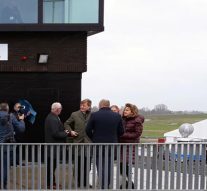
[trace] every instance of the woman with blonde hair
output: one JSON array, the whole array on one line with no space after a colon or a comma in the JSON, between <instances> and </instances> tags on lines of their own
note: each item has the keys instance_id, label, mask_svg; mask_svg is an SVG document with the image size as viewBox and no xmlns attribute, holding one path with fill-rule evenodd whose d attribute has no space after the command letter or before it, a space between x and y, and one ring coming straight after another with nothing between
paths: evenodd
<instances>
[{"instance_id":1,"label":"woman with blonde hair","mask_svg":"<svg viewBox=\"0 0 207 191\"><path fill-rule=\"evenodd\" d=\"M123 135L120 137L119 142L122 143L138 143L140 142L140 138L143 130L144 117L143 116L139 114L138 109L135 105L128 103L124 107L122 119L123 117L123 123L125 131ZM126 154L126 175L127 179L129 175L129 158L130 152L129 154L129 150L127 147ZM132 154L132 164L136 163L135 162L135 148L133 145ZM120 167L120 173L123 174L123 162L121 162ZM126 188L128 188L128 180L126 183ZM132 189L134 188L134 184L132 181ZM123 148L122 150L122 160L123 158Z\"/></svg>"}]
</instances>

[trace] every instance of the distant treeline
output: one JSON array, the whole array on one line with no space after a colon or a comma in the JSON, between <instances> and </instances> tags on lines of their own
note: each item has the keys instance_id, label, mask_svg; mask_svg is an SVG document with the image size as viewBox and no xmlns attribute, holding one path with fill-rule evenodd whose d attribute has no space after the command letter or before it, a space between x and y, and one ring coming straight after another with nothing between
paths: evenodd
<instances>
[{"instance_id":1,"label":"distant treeline","mask_svg":"<svg viewBox=\"0 0 207 191\"><path fill-rule=\"evenodd\" d=\"M164 104L157 104L159 105L155 105L154 109L150 110L150 109L145 107L140 109L139 111L144 115L148 115L159 114L157 115L161 114L165 115L166 114L172 114L174 115L179 114L177 115L184 114L202 114L205 112L197 111L173 111L169 110L167 106Z\"/></svg>"},{"instance_id":2,"label":"distant treeline","mask_svg":"<svg viewBox=\"0 0 207 191\"><path fill-rule=\"evenodd\" d=\"M161 115L159 114L167 115L172 114L172 115L191 114L204 114L204 112L200 111L173 111L169 110L167 106L164 104L158 104L157 106L156 104L152 110L148 109L150 108L144 107L139 109L140 114L147 115ZM98 107L97 106L93 106L95 107L92 107L92 112L94 112L98 111ZM122 113L124 108L123 105L120 109L120 113Z\"/></svg>"}]
</instances>

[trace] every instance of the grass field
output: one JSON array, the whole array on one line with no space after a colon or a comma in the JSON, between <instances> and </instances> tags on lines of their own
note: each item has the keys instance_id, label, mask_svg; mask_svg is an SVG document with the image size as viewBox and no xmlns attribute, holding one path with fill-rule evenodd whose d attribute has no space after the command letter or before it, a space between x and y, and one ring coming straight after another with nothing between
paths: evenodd
<instances>
[{"instance_id":1,"label":"grass field","mask_svg":"<svg viewBox=\"0 0 207 191\"><path fill-rule=\"evenodd\" d=\"M143 131L142 138L152 139L155 138L163 137L164 133L175 129L179 128L180 125L184 123L194 123L200 121L204 119L207 119L207 114L188 115L187 114L185 115L151 115L145 116L144 130Z\"/></svg>"}]
</instances>

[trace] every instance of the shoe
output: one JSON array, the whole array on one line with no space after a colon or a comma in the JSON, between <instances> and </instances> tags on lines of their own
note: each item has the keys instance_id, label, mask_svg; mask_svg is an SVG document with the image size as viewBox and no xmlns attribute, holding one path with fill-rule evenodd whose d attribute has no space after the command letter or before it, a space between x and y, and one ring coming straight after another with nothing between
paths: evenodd
<instances>
[{"instance_id":1,"label":"shoe","mask_svg":"<svg viewBox=\"0 0 207 191\"><path fill-rule=\"evenodd\" d=\"M52 189L56 189L56 184L54 183L52 187ZM50 184L49 186L48 184L47 189L51 189Z\"/></svg>"},{"instance_id":2,"label":"shoe","mask_svg":"<svg viewBox=\"0 0 207 191\"><path fill-rule=\"evenodd\" d=\"M93 186L89 184L89 187L88 188L92 189L93 187ZM83 188L87 188L87 186L85 185L83 185ZM80 188L80 185L78 185L78 188Z\"/></svg>"},{"instance_id":3,"label":"shoe","mask_svg":"<svg viewBox=\"0 0 207 191\"><path fill-rule=\"evenodd\" d=\"M134 183L132 181L132 189L135 189Z\"/></svg>"},{"instance_id":4,"label":"shoe","mask_svg":"<svg viewBox=\"0 0 207 191\"><path fill-rule=\"evenodd\" d=\"M133 182L132 181L131 189L134 189L135 187ZM130 189L128 187L128 181L126 181L126 189ZM120 189L122 189L122 185L121 184Z\"/></svg>"},{"instance_id":5,"label":"shoe","mask_svg":"<svg viewBox=\"0 0 207 191\"><path fill-rule=\"evenodd\" d=\"M47 186L48 191L49 190L54 189L52 190L56 190L56 186L54 184L52 188L49 186Z\"/></svg>"},{"instance_id":6,"label":"shoe","mask_svg":"<svg viewBox=\"0 0 207 191\"><path fill-rule=\"evenodd\" d=\"M54 183L52 189L55 189L53 190L57 189L56 183L55 185ZM62 190L62 186L60 184L58 190ZM47 186L47 189L51 189L50 186Z\"/></svg>"},{"instance_id":7,"label":"shoe","mask_svg":"<svg viewBox=\"0 0 207 191\"><path fill-rule=\"evenodd\" d=\"M62 186L60 184L59 186L59 190L62 190Z\"/></svg>"}]
</instances>

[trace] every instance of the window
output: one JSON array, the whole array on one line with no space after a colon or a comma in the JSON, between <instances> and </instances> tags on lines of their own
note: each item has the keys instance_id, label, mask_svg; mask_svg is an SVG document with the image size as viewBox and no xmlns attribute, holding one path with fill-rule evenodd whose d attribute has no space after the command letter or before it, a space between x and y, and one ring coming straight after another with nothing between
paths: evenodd
<instances>
[{"instance_id":1,"label":"window","mask_svg":"<svg viewBox=\"0 0 207 191\"><path fill-rule=\"evenodd\" d=\"M0 44L0 61L7 61L8 59L8 44Z\"/></svg>"},{"instance_id":2,"label":"window","mask_svg":"<svg viewBox=\"0 0 207 191\"><path fill-rule=\"evenodd\" d=\"M87 23L98 23L99 21L99 0L44 0L43 7L43 23L80 23L82 24Z\"/></svg>"},{"instance_id":3,"label":"window","mask_svg":"<svg viewBox=\"0 0 207 191\"><path fill-rule=\"evenodd\" d=\"M38 23L38 0L0 0L0 23L5 24L11 24L34 23Z\"/></svg>"},{"instance_id":4,"label":"window","mask_svg":"<svg viewBox=\"0 0 207 191\"><path fill-rule=\"evenodd\" d=\"M64 0L44 0L43 11L43 22L46 23L64 23Z\"/></svg>"},{"instance_id":5,"label":"window","mask_svg":"<svg viewBox=\"0 0 207 191\"><path fill-rule=\"evenodd\" d=\"M0 0L0 32L3 31L88 31L88 36L104 30L103 23L103 16L104 0Z\"/></svg>"}]
</instances>

